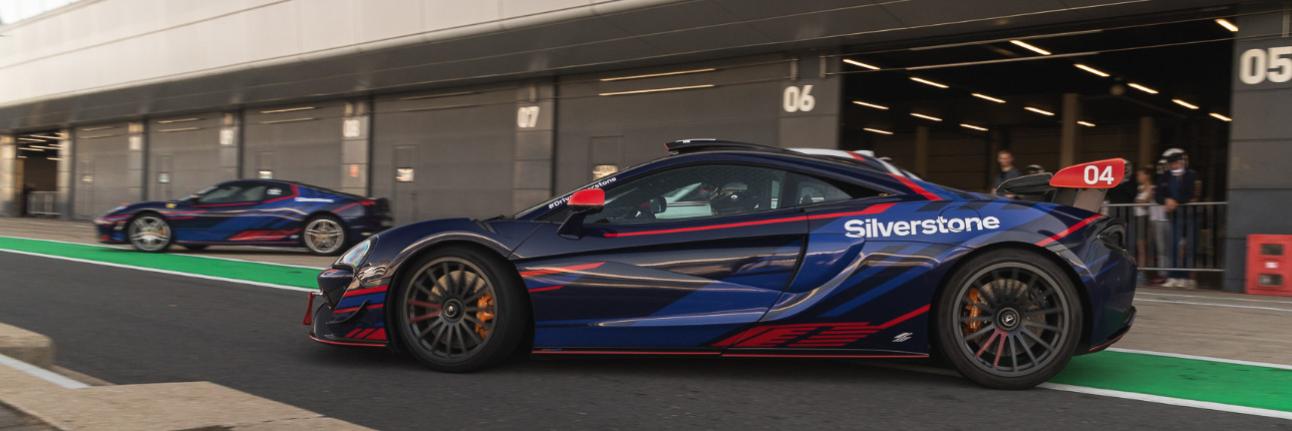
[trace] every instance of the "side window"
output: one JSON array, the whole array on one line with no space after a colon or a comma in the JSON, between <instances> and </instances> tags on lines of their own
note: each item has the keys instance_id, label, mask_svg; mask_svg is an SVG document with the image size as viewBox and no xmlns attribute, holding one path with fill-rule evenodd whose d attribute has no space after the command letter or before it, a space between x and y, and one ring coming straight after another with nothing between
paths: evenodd
<instances>
[{"instance_id":1,"label":"side window","mask_svg":"<svg viewBox=\"0 0 1292 431\"><path fill-rule=\"evenodd\" d=\"M653 174L607 189L606 204L602 211L589 217L588 223L609 224L644 224L660 221L669 221L748 214L779 208L787 172L768 168L734 165L706 165L679 168Z\"/></svg>"},{"instance_id":2,"label":"side window","mask_svg":"<svg viewBox=\"0 0 1292 431\"><path fill-rule=\"evenodd\" d=\"M271 199L281 197L287 195L288 193L285 187L277 185L271 185L266 188L264 197L267 199Z\"/></svg>"},{"instance_id":3,"label":"side window","mask_svg":"<svg viewBox=\"0 0 1292 431\"><path fill-rule=\"evenodd\" d=\"M228 184L218 186L202 194L197 201L200 204L215 204L228 203L251 202L258 201L263 198L265 191L265 185L249 184Z\"/></svg>"},{"instance_id":4,"label":"side window","mask_svg":"<svg viewBox=\"0 0 1292 431\"><path fill-rule=\"evenodd\" d=\"M879 193L848 185L838 185L816 178L798 174L790 174L791 189L787 198L792 199L792 205L788 204L785 206L805 206L824 203L848 200L857 198L877 195Z\"/></svg>"}]
</instances>

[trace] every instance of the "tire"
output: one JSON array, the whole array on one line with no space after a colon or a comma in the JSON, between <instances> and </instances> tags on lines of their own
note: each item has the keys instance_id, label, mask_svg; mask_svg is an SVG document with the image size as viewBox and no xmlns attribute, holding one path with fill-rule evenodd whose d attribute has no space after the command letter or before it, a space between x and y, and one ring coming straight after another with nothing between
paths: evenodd
<instances>
[{"instance_id":1,"label":"tire","mask_svg":"<svg viewBox=\"0 0 1292 431\"><path fill-rule=\"evenodd\" d=\"M526 295L514 270L500 258L488 252L466 247L452 246L432 251L408 265L410 272L399 275L390 309L394 312L392 321L403 349L429 368L447 372L469 372L497 365L510 358L524 342L531 319Z\"/></svg>"},{"instance_id":2,"label":"tire","mask_svg":"<svg viewBox=\"0 0 1292 431\"><path fill-rule=\"evenodd\" d=\"M317 215L307 220L302 231L301 240L304 247L314 254L321 255L337 255L344 251L349 242L348 234L343 222L335 216L329 215Z\"/></svg>"},{"instance_id":3,"label":"tire","mask_svg":"<svg viewBox=\"0 0 1292 431\"><path fill-rule=\"evenodd\" d=\"M197 252L198 251L202 251L208 248L208 245L202 244L186 244L181 246L188 250Z\"/></svg>"},{"instance_id":4,"label":"tire","mask_svg":"<svg viewBox=\"0 0 1292 431\"><path fill-rule=\"evenodd\" d=\"M174 240L172 231L167 221L156 213L142 213L131 219L127 228L127 239L134 248L139 251L156 253L166 251Z\"/></svg>"},{"instance_id":5,"label":"tire","mask_svg":"<svg viewBox=\"0 0 1292 431\"><path fill-rule=\"evenodd\" d=\"M1064 368L1079 345L1084 323L1082 305L1075 284L1057 264L1033 252L1020 249L1000 249L971 258L954 273L938 298L935 327L938 352L963 376L976 383L990 388L1015 390L1031 388L1050 379Z\"/></svg>"}]
</instances>

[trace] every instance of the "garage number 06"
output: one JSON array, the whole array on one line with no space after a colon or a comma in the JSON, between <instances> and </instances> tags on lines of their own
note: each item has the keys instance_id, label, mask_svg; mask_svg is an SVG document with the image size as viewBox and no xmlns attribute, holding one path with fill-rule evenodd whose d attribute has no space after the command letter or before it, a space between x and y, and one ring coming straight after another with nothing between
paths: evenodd
<instances>
[{"instance_id":1,"label":"garage number 06","mask_svg":"<svg viewBox=\"0 0 1292 431\"><path fill-rule=\"evenodd\" d=\"M1287 82L1292 79L1292 58L1288 57L1292 54L1292 46L1285 46L1281 47L1261 48L1248 49L1240 55L1239 75L1242 82L1249 85L1259 84L1267 80L1276 83Z\"/></svg>"},{"instance_id":2,"label":"garage number 06","mask_svg":"<svg viewBox=\"0 0 1292 431\"><path fill-rule=\"evenodd\" d=\"M814 86L810 84L799 86L789 86L784 89L783 94L783 108L785 112L809 112L813 110L815 106L815 98L811 93Z\"/></svg>"},{"instance_id":3,"label":"garage number 06","mask_svg":"<svg viewBox=\"0 0 1292 431\"><path fill-rule=\"evenodd\" d=\"M1101 182L1110 185L1114 184L1115 180L1112 173L1112 166L1107 166L1087 165L1083 171L1083 179L1086 184L1095 185Z\"/></svg>"}]
</instances>

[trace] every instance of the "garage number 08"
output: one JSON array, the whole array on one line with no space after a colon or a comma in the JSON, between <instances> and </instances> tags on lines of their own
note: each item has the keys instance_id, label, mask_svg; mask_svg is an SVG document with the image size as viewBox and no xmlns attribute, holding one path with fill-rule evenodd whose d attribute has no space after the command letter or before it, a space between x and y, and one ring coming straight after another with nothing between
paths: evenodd
<instances>
[{"instance_id":1,"label":"garage number 08","mask_svg":"<svg viewBox=\"0 0 1292 431\"><path fill-rule=\"evenodd\" d=\"M1100 182L1110 185L1114 184L1115 180L1112 173L1112 166L1107 166L1087 165L1083 171L1083 179L1086 184L1093 185L1097 184Z\"/></svg>"}]
</instances>

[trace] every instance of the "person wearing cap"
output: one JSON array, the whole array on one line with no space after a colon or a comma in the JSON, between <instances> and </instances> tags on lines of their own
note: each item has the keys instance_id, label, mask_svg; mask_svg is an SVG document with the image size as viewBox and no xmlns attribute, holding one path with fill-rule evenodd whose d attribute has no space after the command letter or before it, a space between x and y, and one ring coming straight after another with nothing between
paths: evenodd
<instances>
[{"instance_id":1,"label":"person wearing cap","mask_svg":"<svg viewBox=\"0 0 1292 431\"><path fill-rule=\"evenodd\" d=\"M1171 237L1164 252L1169 252L1171 268L1183 268L1186 262L1185 253L1193 235L1190 221L1180 206L1193 200L1195 196L1196 172L1187 168L1187 157L1184 152L1174 148L1164 153L1168 169L1159 179L1155 193L1155 200L1163 206L1171 225ZM1166 287L1189 288L1196 287L1186 272L1178 270L1168 271L1167 280L1162 286Z\"/></svg>"}]
</instances>

